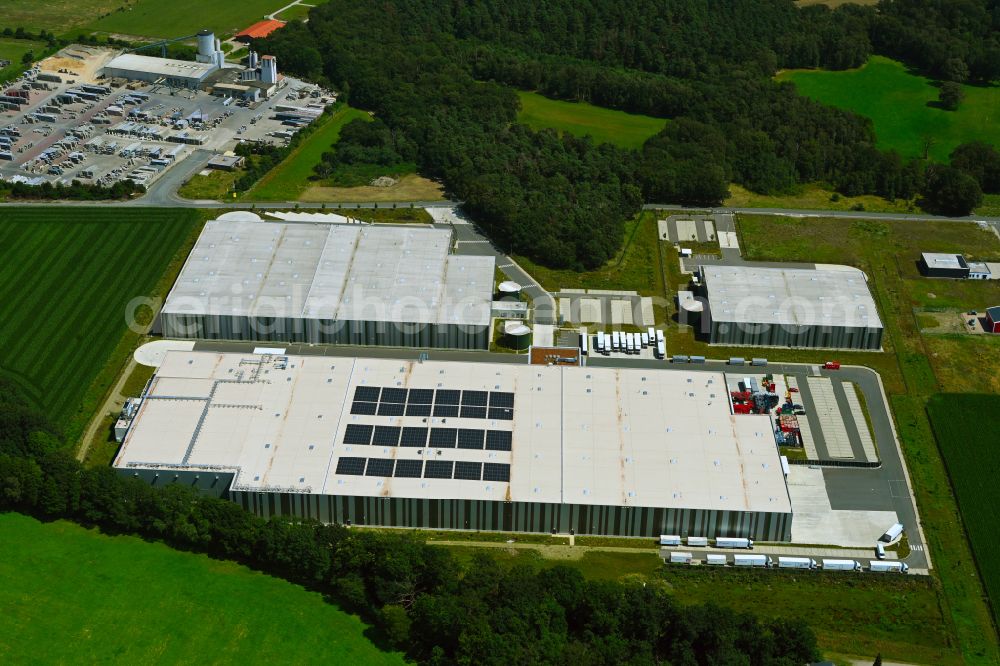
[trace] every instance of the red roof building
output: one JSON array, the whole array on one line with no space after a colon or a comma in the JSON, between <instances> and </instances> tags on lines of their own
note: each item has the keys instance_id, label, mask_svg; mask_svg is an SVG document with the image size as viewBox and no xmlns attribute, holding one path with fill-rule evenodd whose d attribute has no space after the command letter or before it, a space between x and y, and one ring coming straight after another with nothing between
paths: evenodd
<instances>
[{"instance_id":1,"label":"red roof building","mask_svg":"<svg viewBox=\"0 0 1000 666\"><path fill-rule=\"evenodd\" d=\"M235 35L234 39L247 43L254 39L262 38L266 37L276 30L287 24L282 21L272 19L258 22L252 25Z\"/></svg>"}]
</instances>

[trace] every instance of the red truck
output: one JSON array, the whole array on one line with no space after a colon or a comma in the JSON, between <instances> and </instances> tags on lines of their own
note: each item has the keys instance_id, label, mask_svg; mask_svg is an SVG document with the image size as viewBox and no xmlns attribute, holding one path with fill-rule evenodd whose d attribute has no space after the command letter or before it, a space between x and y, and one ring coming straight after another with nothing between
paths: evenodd
<instances>
[{"instance_id":1,"label":"red truck","mask_svg":"<svg viewBox=\"0 0 1000 666\"><path fill-rule=\"evenodd\" d=\"M827 361L823 366L824 369L831 370L836 370L840 369L841 365L839 361Z\"/></svg>"}]
</instances>

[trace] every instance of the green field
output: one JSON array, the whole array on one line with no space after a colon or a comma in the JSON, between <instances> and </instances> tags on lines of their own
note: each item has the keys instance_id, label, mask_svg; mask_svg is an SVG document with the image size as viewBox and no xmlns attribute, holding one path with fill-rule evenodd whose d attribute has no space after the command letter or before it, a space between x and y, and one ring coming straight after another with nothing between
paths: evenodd
<instances>
[{"instance_id":1,"label":"green field","mask_svg":"<svg viewBox=\"0 0 1000 666\"><path fill-rule=\"evenodd\" d=\"M331 146L337 142L341 128L350 121L357 119L366 119L370 116L365 112L345 105L337 108L332 115L325 117L317 122L323 123L300 143L286 159L268 173L248 192L244 195L245 199L265 201L294 201L312 184L309 179L313 174L313 168L320 163L322 154L329 151Z\"/></svg>"},{"instance_id":2,"label":"green field","mask_svg":"<svg viewBox=\"0 0 1000 666\"><path fill-rule=\"evenodd\" d=\"M667 124L665 119L617 111L584 103L567 102L551 99L535 93L518 91L521 107L517 117L518 121L536 130L550 128L577 136L589 135L598 143L610 143L625 148L638 148L650 137L658 133Z\"/></svg>"},{"instance_id":3,"label":"green field","mask_svg":"<svg viewBox=\"0 0 1000 666\"><path fill-rule=\"evenodd\" d=\"M380 652L363 634L367 625L324 601L321 595L229 562L178 551L133 537L110 537L63 521L45 524L19 514L1 514L0 541L4 546L0 566L0 660L4 663L130 663L365 664L403 664L399 655Z\"/></svg>"},{"instance_id":4,"label":"green field","mask_svg":"<svg viewBox=\"0 0 1000 666\"><path fill-rule=\"evenodd\" d=\"M928 152L930 159L946 161L951 151L959 144L974 140L984 140L1000 147L1000 88L964 86L965 99L957 111L947 111L928 105L938 99L938 90L929 79L912 74L901 63L876 55L862 68L846 71L792 70L781 73L778 79L794 82L800 93L830 105L854 111L872 119L880 148L896 150L905 157L923 157L927 141L932 142Z\"/></svg>"},{"instance_id":5,"label":"green field","mask_svg":"<svg viewBox=\"0 0 1000 666\"><path fill-rule=\"evenodd\" d=\"M86 30L103 33L165 38L192 35L204 28L212 29L221 39L227 37L264 18L268 14L288 4L287 0L251 0L206 2L202 0L173 0L166 2L159 0L134 0L120 10L113 11L109 15L87 24Z\"/></svg>"},{"instance_id":6,"label":"green field","mask_svg":"<svg viewBox=\"0 0 1000 666\"><path fill-rule=\"evenodd\" d=\"M307 19L309 10L313 7L307 5L312 3L302 4L294 5L286 10L283 11L275 17L279 20L286 21L303 20Z\"/></svg>"},{"instance_id":7,"label":"green field","mask_svg":"<svg viewBox=\"0 0 1000 666\"><path fill-rule=\"evenodd\" d=\"M0 5L3 11L0 15L0 28L9 27L13 29L21 27L31 32L37 32L44 29L59 35L63 33L115 10L125 5L127 0L1 0Z\"/></svg>"},{"instance_id":8,"label":"green field","mask_svg":"<svg viewBox=\"0 0 1000 666\"><path fill-rule=\"evenodd\" d=\"M996 470L1000 469L1000 449L992 441L992 435L1000 429L1000 394L940 394L932 397L927 404L927 410L958 501L979 569L989 596L993 601L993 613L995 621L1000 622L1000 540L996 536L997 525L995 508L1000 500L1000 492L996 483Z\"/></svg>"},{"instance_id":9,"label":"green field","mask_svg":"<svg viewBox=\"0 0 1000 666\"><path fill-rule=\"evenodd\" d=\"M12 65L0 69L0 81L19 75L25 68L21 62L22 57L29 52L33 53L36 58L42 56L46 48L45 43L28 40L22 40L0 37L0 59L10 60Z\"/></svg>"},{"instance_id":10,"label":"green field","mask_svg":"<svg viewBox=\"0 0 1000 666\"><path fill-rule=\"evenodd\" d=\"M187 210L68 207L6 207L0 217L0 297L4 315L0 319L0 373L15 380L37 406L42 407L55 423L64 427L69 438L79 434L80 422L90 418L100 397L87 394L113 355L131 353L117 348L127 330L124 310L131 299L165 289L161 279L182 246L197 228L200 217L196 211ZM120 367L103 380L111 385Z\"/></svg>"}]
</instances>

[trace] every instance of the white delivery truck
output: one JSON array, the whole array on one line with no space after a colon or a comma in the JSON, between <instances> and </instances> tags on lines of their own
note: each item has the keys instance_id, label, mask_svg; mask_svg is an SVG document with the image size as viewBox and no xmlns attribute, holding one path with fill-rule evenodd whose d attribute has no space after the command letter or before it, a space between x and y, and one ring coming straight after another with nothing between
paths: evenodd
<instances>
[{"instance_id":1,"label":"white delivery truck","mask_svg":"<svg viewBox=\"0 0 1000 666\"><path fill-rule=\"evenodd\" d=\"M681 537L677 535L660 535L660 546L676 546L681 545Z\"/></svg>"},{"instance_id":2,"label":"white delivery truck","mask_svg":"<svg viewBox=\"0 0 1000 666\"><path fill-rule=\"evenodd\" d=\"M755 567L769 567L773 564L773 560L769 556L753 554L738 554L733 557L735 567L736 566Z\"/></svg>"},{"instance_id":3,"label":"white delivery truck","mask_svg":"<svg viewBox=\"0 0 1000 666\"><path fill-rule=\"evenodd\" d=\"M881 536L879 540L886 543L890 543L899 537L904 530L904 526L900 523L895 523Z\"/></svg>"},{"instance_id":4,"label":"white delivery truck","mask_svg":"<svg viewBox=\"0 0 1000 666\"><path fill-rule=\"evenodd\" d=\"M844 559L822 559L822 569L827 570L862 571L862 568L860 562L854 560Z\"/></svg>"},{"instance_id":5,"label":"white delivery truck","mask_svg":"<svg viewBox=\"0 0 1000 666\"><path fill-rule=\"evenodd\" d=\"M708 547L708 539L705 537L691 536L686 537L686 542L689 547Z\"/></svg>"},{"instance_id":6,"label":"white delivery truck","mask_svg":"<svg viewBox=\"0 0 1000 666\"><path fill-rule=\"evenodd\" d=\"M648 347L650 343L650 339L648 333L644 332L639 334L641 338L641 343L643 348Z\"/></svg>"},{"instance_id":7,"label":"white delivery truck","mask_svg":"<svg viewBox=\"0 0 1000 666\"><path fill-rule=\"evenodd\" d=\"M647 334L650 344L654 344L657 339L656 330L652 327L647 328Z\"/></svg>"},{"instance_id":8,"label":"white delivery truck","mask_svg":"<svg viewBox=\"0 0 1000 666\"><path fill-rule=\"evenodd\" d=\"M675 551L670 553L669 562L675 564L690 564L693 558L693 554L686 552Z\"/></svg>"},{"instance_id":9,"label":"white delivery truck","mask_svg":"<svg viewBox=\"0 0 1000 666\"><path fill-rule=\"evenodd\" d=\"M628 354L632 354L635 352L634 339L633 334L629 333L626 333L626 351Z\"/></svg>"},{"instance_id":10,"label":"white delivery truck","mask_svg":"<svg viewBox=\"0 0 1000 666\"><path fill-rule=\"evenodd\" d=\"M724 566L728 564L728 559L727 555L723 554L710 554L712 553L706 555L706 564L709 565L720 566Z\"/></svg>"},{"instance_id":11,"label":"white delivery truck","mask_svg":"<svg viewBox=\"0 0 1000 666\"><path fill-rule=\"evenodd\" d=\"M875 551L877 559L882 560L886 558L885 550L882 542L876 542L875 547Z\"/></svg>"},{"instance_id":12,"label":"white delivery truck","mask_svg":"<svg viewBox=\"0 0 1000 666\"><path fill-rule=\"evenodd\" d=\"M658 340L656 343L656 350L657 358L665 359L666 355L665 342L662 340Z\"/></svg>"},{"instance_id":13,"label":"white delivery truck","mask_svg":"<svg viewBox=\"0 0 1000 666\"><path fill-rule=\"evenodd\" d=\"M615 351L619 350L621 345L620 334L617 330L612 333L612 347Z\"/></svg>"},{"instance_id":14,"label":"white delivery truck","mask_svg":"<svg viewBox=\"0 0 1000 666\"><path fill-rule=\"evenodd\" d=\"M746 538L740 538L720 537L715 539L715 546L718 548L736 548L753 549L753 540Z\"/></svg>"},{"instance_id":15,"label":"white delivery truck","mask_svg":"<svg viewBox=\"0 0 1000 666\"><path fill-rule=\"evenodd\" d=\"M870 561L869 569L873 572L891 572L906 573L908 570L908 566L906 563L898 561Z\"/></svg>"},{"instance_id":16,"label":"white delivery truck","mask_svg":"<svg viewBox=\"0 0 1000 666\"><path fill-rule=\"evenodd\" d=\"M589 337L588 333L584 330L579 336L580 348L581 354L585 356L588 355L588 343Z\"/></svg>"},{"instance_id":17,"label":"white delivery truck","mask_svg":"<svg viewBox=\"0 0 1000 666\"><path fill-rule=\"evenodd\" d=\"M816 561L807 557L784 557L780 556L778 559L778 568L793 569L812 569L817 567Z\"/></svg>"},{"instance_id":18,"label":"white delivery truck","mask_svg":"<svg viewBox=\"0 0 1000 666\"><path fill-rule=\"evenodd\" d=\"M604 353L606 341L604 332L598 332L596 338L596 347L599 352Z\"/></svg>"}]
</instances>

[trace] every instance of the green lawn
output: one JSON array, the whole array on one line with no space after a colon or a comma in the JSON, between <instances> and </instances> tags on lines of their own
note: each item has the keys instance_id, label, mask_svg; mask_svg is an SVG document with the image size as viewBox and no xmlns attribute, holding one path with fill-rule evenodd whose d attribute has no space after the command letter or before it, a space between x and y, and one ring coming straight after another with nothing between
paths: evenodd
<instances>
[{"instance_id":1,"label":"green lawn","mask_svg":"<svg viewBox=\"0 0 1000 666\"><path fill-rule=\"evenodd\" d=\"M929 106L928 102L937 102L938 90L929 79L909 73L901 63L875 55L863 68L847 71L791 70L779 74L779 79L794 82L800 93L830 105L852 110L873 120L880 148L897 150L905 157L923 157L927 140L933 141L928 155L936 161L946 161L949 154L958 144L974 140L984 140L1000 147L1000 88L964 86L965 98L958 110L953 112Z\"/></svg>"},{"instance_id":2,"label":"green lawn","mask_svg":"<svg viewBox=\"0 0 1000 666\"><path fill-rule=\"evenodd\" d=\"M279 20L286 21L303 20L307 19L309 10L313 7L302 4L297 4L283 11L275 17Z\"/></svg>"},{"instance_id":3,"label":"green lawn","mask_svg":"<svg viewBox=\"0 0 1000 666\"><path fill-rule=\"evenodd\" d=\"M306 137L284 161L264 176L243 198L252 200L269 201L293 201L312 184L309 179L313 174L313 168L320 163L322 154L328 151L337 140L342 126L355 119L366 119L370 116L365 112L345 105L337 108L332 114L317 121L323 124Z\"/></svg>"},{"instance_id":4,"label":"green lawn","mask_svg":"<svg viewBox=\"0 0 1000 666\"><path fill-rule=\"evenodd\" d=\"M26 68L22 63L21 59L27 53L31 52L35 58L39 58L44 54L46 47L45 43L28 40L22 40L0 37L0 59L11 60L9 67L0 68L0 82L17 76Z\"/></svg>"},{"instance_id":5,"label":"green lawn","mask_svg":"<svg viewBox=\"0 0 1000 666\"><path fill-rule=\"evenodd\" d=\"M588 104L554 100L535 93L518 91L521 107L517 117L518 121L536 129L551 128L578 136L590 135L597 143L611 143L624 148L638 148L650 137L658 133L666 124L666 119L622 112Z\"/></svg>"},{"instance_id":6,"label":"green lawn","mask_svg":"<svg viewBox=\"0 0 1000 666\"><path fill-rule=\"evenodd\" d=\"M193 35L203 28L211 29L221 38L227 37L264 18L268 14L288 4L287 0L232 0L209 2L202 0L173 0L166 2L159 0L134 0L125 7L87 24L86 30L98 32L163 38Z\"/></svg>"},{"instance_id":7,"label":"green lawn","mask_svg":"<svg viewBox=\"0 0 1000 666\"><path fill-rule=\"evenodd\" d=\"M927 410L958 501L980 572L991 599L1000 601L1000 541L996 537L997 522L995 508L1000 497L995 478L996 470L1000 468L1000 450L992 440L992 436L1000 427L1000 394L940 394L932 397L927 404ZM1000 606L994 601L993 612L995 621L1000 622Z\"/></svg>"},{"instance_id":8,"label":"green lawn","mask_svg":"<svg viewBox=\"0 0 1000 666\"><path fill-rule=\"evenodd\" d=\"M63 521L45 524L19 514L1 514L0 541L3 545L0 572L0 661L7 663L92 663L173 664L177 663L318 664L403 664L400 655L381 652L363 635L367 625L323 600L321 595L232 563L183 552L132 537L110 537Z\"/></svg>"},{"instance_id":9,"label":"green lawn","mask_svg":"<svg viewBox=\"0 0 1000 666\"><path fill-rule=\"evenodd\" d=\"M52 420L65 428L67 439L73 441L92 414L105 390L112 384L121 366L105 371L110 358L125 359L132 349L119 349L127 330L125 309L131 298L166 292L162 277L177 260L176 255L197 229L200 213L190 210L65 207L6 207L0 217L0 297L4 315L0 319L0 372L21 384L28 397L45 410Z\"/></svg>"}]
</instances>

